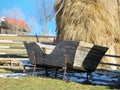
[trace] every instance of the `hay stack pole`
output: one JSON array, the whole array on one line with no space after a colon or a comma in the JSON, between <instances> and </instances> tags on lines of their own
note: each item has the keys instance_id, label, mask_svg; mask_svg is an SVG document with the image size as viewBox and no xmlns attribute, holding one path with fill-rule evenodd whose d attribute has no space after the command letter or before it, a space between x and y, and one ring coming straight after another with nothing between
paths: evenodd
<instances>
[{"instance_id":1,"label":"hay stack pole","mask_svg":"<svg viewBox=\"0 0 120 90\"><path fill-rule=\"evenodd\" d=\"M119 30L119 26L118 7L118 1L120 0L65 0L64 3L63 7L56 17L57 19L57 29L58 27L57 36L57 41L68 40L83 41L95 44L109 47L109 52L108 50L107 54L117 55L116 54L115 48L117 48L116 45L120 40L119 36L120 36ZM56 11L58 10L63 0L56 0L56 4L55 7ZM115 63L116 63L116 59L114 58L105 58L108 59L108 62ZM115 67L111 66L112 69L118 69Z\"/></svg>"}]
</instances>

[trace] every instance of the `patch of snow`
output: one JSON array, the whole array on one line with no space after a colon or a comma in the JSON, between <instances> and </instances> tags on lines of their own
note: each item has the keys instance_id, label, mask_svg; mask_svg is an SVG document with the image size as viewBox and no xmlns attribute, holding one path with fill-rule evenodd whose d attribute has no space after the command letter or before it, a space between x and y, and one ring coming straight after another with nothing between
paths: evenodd
<instances>
[{"instance_id":1,"label":"patch of snow","mask_svg":"<svg viewBox=\"0 0 120 90\"><path fill-rule=\"evenodd\" d=\"M45 71L38 71L34 72L34 76L39 76L45 74ZM27 74L32 75L33 73L33 72L30 72Z\"/></svg>"},{"instance_id":2,"label":"patch of snow","mask_svg":"<svg viewBox=\"0 0 120 90\"><path fill-rule=\"evenodd\" d=\"M99 71L96 72L92 72L90 76L89 74L89 82L90 80L91 84L100 85L120 85L120 78L117 76L115 76L116 71L115 73L115 71L109 71L106 73L104 73L105 71L102 72L101 70L102 73L99 74ZM87 80L87 73L79 72L67 72L65 79L71 81L75 82L79 82L81 83ZM15 73L13 74L0 74L0 77L8 77L17 78L24 77L27 75L23 73ZM41 70L37 70L34 72L34 76L45 76L45 69L39 69ZM55 74L54 70L53 69L49 70L51 69L48 70L49 77L54 78ZM63 76L63 72L64 73L63 69L60 69L58 72L57 78L61 78L62 80ZM21 60L21 62L25 65L30 65L32 64L28 61L30 60ZM33 73L33 71L29 71L28 73L27 71L27 74L32 75ZM119 74L120 72L117 72L117 74ZM108 74L109 72L111 73L109 74ZM112 72L114 73L112 74L111 74Z\"/></svg>"},{"instance_id":3,"label":"patch of snow","mask_svg":"<svg viewBox=\"0 0 120 90\"><path fill-rule=\"evenodd\" d=\"M104 75L98 75L100 76L96 75L95 76L94 74L93 79L99 80L100 78L100 80L113 81L113 80L116 81L119 79L115 78L102 74Z\"/></svg>"},{"instance_id":4,"label":"patch of snow","mask_svg":"<svg viewBox=\"0 0 120 90\"><path fill-rule=\"evenodd\" d=\"M70 79L69 77L70 81L79 82L84 82L86 80L81 78L79 79L76 77L70 77Z\"/></svg>"},{"instance_id":5,"label":"patch of snow","mask_svg":"<svg viewBox=\"0 0 120 90\"><path fill-rule=\"evenodd\" d=\"M74 76L81 77L86 77L86 73L74 73Z\"/></svg>"},{"instance_id":6,"label":"patch of snow","mask_svg":"<svg viewBox=\"0 0 120 90\"><path fill-rule=\"evenodd\" d=\"M56 45L51 45L39 43L37 43L38 45L42 50L45 54L49 54L54 50L55 46ZM43 49L43 47L45 49L45 53Z\"/></svg>"},{"instance_id":7,"label":"patch of snow","mask_svg":"<svg viewBox=\"0 0 120 90\"><path fill-rule=\"evenodd\" d=\"M90 76L89 74L89 82L90 80L91 84L102 85L119 85L120 80L119 79L118 77L113 77L112 75L100 74L93 72L93 74L92 72ZM87 73L83 73L73 72L67 72L67 74L65 78L63 79L66 80L67 80L75 82L80 82L81 83L87 80ZM42 70L35 72L35 76L44 75L45 75L45 70ZM63 70L59 69L61 70L58 72L57 78L61 78L62 80L63 76L63 72L60 72ZM53 78L55 74L54 71L48 71L49 77L52 77Z\"/></svg>"},{"instance_id":8,"label":"patch of snow","mask_svg":"<svg viewBox=\"0 0 120 90\"><path fill-rule=\"evenodd\" d=\"M0 77L3 78L11 77L12 78L16 78L25 77L27 75L23 73L13 73L11 74L0 74Z\"/></svg>"},{"instance_id":9,"label":"patch of snow","mask_svg":"<svg viewBox=\"0 0 120 90\"><path fill-rule=\"evenodd\" d=\"M32 66L32 65L29 60L20 60L20 61L23 65Z\"/></svg>"},{"instance_id":10,"label":"patch of snow","mask_svg":"<svg viewBox=\"0 0 120 90\"><path fill-rule=\"evenodd\" d=\"M93 83L91 84L103 85L108 85L108 83L106 82L94 81L90 81Z\"/></svg>"}]
</instances>

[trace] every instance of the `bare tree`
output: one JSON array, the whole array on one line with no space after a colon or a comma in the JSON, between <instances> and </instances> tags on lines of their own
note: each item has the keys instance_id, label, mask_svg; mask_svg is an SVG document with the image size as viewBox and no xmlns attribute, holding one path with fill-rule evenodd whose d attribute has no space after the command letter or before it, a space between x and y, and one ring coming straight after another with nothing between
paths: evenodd
<instances>
[{"instance_id":1,"label":"bare tree","mask_svg":"<svg viewBox=\"0 0 120 90\"><path fill-rule=\"evenodd\" d=\"M44 25L43 32L42 30L43 34L41 34L45 36L48 35L49 30L48 27L50 22L54 16L54 0L37 0L36 3L37 10L38 12L38 17L37 15L39 23L43 25Z\"/></svg>"},{"instance_id":2,"label":"bare tree","mask_svg":"<svg viewBox=\"0 0 120 90\"><path fill-rule=\"evenodd\" d=\"M39 28L40 28L36 17L33 16L29 18L28 24L29 26L32 30L31 34L35 34L33 35L37 34L38 30L39 32Z\"/></svg>"}]
</instances>

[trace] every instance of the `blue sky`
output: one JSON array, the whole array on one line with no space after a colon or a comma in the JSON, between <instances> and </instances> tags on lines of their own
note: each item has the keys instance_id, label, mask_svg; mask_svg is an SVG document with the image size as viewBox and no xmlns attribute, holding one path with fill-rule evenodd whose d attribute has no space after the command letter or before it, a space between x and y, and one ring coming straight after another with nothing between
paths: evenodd
<instances>
[{"instance_id":1,"label":"blue sky","mask_svg":"<svg viewBox=\"0 0 120 90\"><path fill-rule=\"evenodd\" d=\"M30 26L32 30L30 34L30 35L34 35L36 33L39 35L43 34L42 33L43 28L44 30L44 25L39 23L38 22L38 16L37 18L38 13L36 5L37 2L36 0L0 0L0 16L1 16L5 15L3 16L11 17L12 15L16 16L17 15L16 13L12 14L10 14L14 9L15 12L15 9L19 11L19 13L17 14L21 15L21 18L19 19L22 19L26 21L29 26ZM56 27L56 23L55 20L54 20L50 22L49 25L49 35L54 35L55 37L56 33L55 31ZM6 11L7 13L9 10L10 12L9 15L6 15ZM34 24L29 23L32 22L31 19L32 18L34 22ZM55 0L51 0L51 2L55 2ZM38 0L38 1L42 1L43 0ZM47 6L49 3L46 3ZM38 5L40 5L39 3Z\"/></svg>"}]
</instances>

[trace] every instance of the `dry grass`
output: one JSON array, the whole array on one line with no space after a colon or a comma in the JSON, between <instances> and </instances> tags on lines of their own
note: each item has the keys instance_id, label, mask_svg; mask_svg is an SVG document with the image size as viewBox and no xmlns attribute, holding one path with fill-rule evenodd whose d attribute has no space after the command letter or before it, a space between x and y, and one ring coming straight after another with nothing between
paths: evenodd
<instances>
[{"instance_id":1,"label":"dry grass","mask_svg":"<svg viewBox=\"0 0 120 90\"><path fill-rule=\"evenodd\" d=\"M107 46L109 49L110 50L106 53L109 54L116 55L120 55L120 49L119 45L120 41L119 23L117 19L119 19L114 16L115 15L111 15L103 4L102 1L98 0L64 0L64 4L63 7L59 13L58 12L57 19L57 29L58 27L57 36L57 40L58 42L64 40L68 40L83 41L91 43L98 45ZM56 10L60 7L61 3L62 0L57 0L56 3L55 8ZM114 61L113 58L105 58L103 61L112 63ZM116 8L116 12L117 14L117 10ZM109 2L111 3L110 0ZM117 58L116 60L118 60Z\"/></svg>"},{"instance_id":2,"label":"dry grass","mask_svg":"<svg viewBox=\"0 0 120 90\"><path fill-rule=\"evenodd\" d=\"M115 86L104 86L94 85L84 84L72 82L66 83L65 81L59 80L54 79L37 77L38 78L34 77L28 77L24 78L15 79L11 78L0 78L0 80L1 90L105 90L114 89L118 89L119 87L120 86L113 87Z\"/></svg>"},{"instance_id":3,"label":"dry grass","mask_svg":"<svg viewBox=\"0 0 120 90\"><path fill-rule=\"evenodd\" d=\"M89 42L95 44L107 46L110 45L117 40L119 40L119 35L120 35L118 30L119 30L117 25L115 24L117 23L111 15L107 12L102 4L96 0L66 0L63 8L61 12L57 17L58 32L58 36L60 40L73 40ZM59 3L58 6L55 7L59 7ZM59 1L61 0L57 0Z\"/></svg>"}]
</instances>

